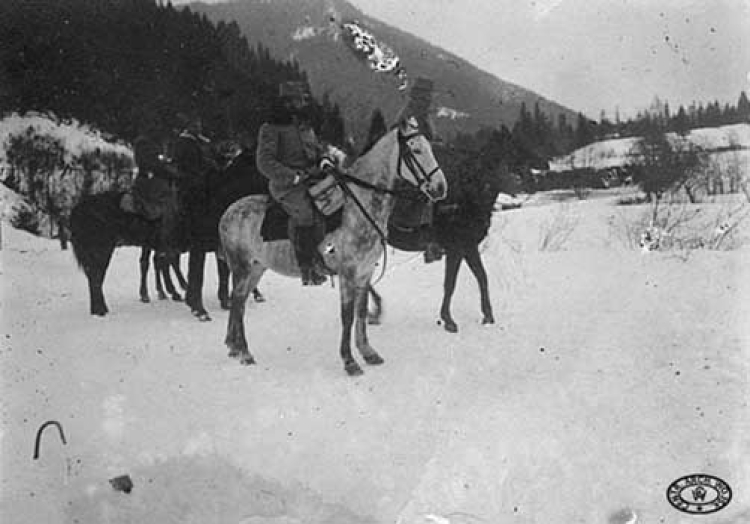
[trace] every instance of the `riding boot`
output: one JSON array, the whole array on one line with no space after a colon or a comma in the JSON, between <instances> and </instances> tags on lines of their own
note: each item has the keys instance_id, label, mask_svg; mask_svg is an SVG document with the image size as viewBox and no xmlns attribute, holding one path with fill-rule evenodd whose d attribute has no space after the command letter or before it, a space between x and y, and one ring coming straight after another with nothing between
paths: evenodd
<instances>
[{"instance_id":1,"label":"riding boot","mask_svg":"<svg viewBox=\"0 0 750 524\"><path fill-rule=\"evenodd\" d=\"M326 281L326 276L320 273L316 268L315 259L318 241L314 226L298 226L293 229L293 243L297 259L301 274L303 286L320 285Z\"/></svg>"}]
</instances>

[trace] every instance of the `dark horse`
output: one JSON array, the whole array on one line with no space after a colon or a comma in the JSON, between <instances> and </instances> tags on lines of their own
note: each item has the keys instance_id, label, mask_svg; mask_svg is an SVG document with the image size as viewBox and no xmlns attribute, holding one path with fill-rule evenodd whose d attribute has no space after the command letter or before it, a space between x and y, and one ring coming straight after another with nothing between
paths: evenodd
<instances>
[{"instance_id":1,"label":"dark horse","mask_svg":"<svg viewBox=\"0 0 750 524\"><path fill-rule=\"evenodd\" d=\"M252 150L245 150L231 161L225 169L207 172L201 179L189 184L183 182L180 186L181 242L189 253L188 282L185 301L195 316L202 320L210 320L209 316L203 305L202 288L206 252L216 251L218 244L218 221L228 206L236 200L247 195L267 192L267 182L257 171ZM94 315L105 316L108 311L103 292L103 283L110 260L115 248L121 245L153 247L157 224L135 214L124 211L120 206L123 192L107 192L85 198L73 208L70 221L71 239L76 260L88 279L90 299L90 312ZM228 303L228 266L217 259L220 277L219 299L225 307Z\"/></svg>"},{"instance_id":2,"label":"dark horse","mask_svg":"<svg viewBox=\"0 0 750 524\"><path fill-rule=\"evenodd\" d=\"M140 283L139 294L141 302L147 303L150 302L150 298L147 285L147 279L151 255L153 255L155 283L159 300L165 300L167 296L164 289L166 286L166 291L171 296L174 301L182 301L182 297L175 287L170 274L174 274L180 286L184 291L187 287L187 282L184 277L180 268L180 255L176 253L169 255L165 261L160 255L162 254L144 245L141 250L141 254L139 262L140 268Z\"/></svg>"},{"instance_id":3,"label":"dark horse","mask_svg":"<svg viewBox=\"0 0 750 524\"><path fill-rule=\"evenodd\" d=\"M458 332L458 326L451 314L451 300L455 290L458 273L462 262L465 261L477 280L480 292L480 303L483 316L482 324L493 324L495 321L490 298L487 274L479 250L479 245L486 236L490 226L491 218L500 189L498 181L493 180L469 179L448 175L448 195L446 199L434 205L432 227L414 231L409 235L399 234L397 229L390 227L389 244L398 249L410 251L424 251L429 248L428 241L436 243L445 254L444 291L440 312L440 318L446 331L453 333ZM380 324L382 312L382 297L370 286L369 290L375 306L369 315L368 321L372 324ZM404 203L414 212L415 202Z\"/></svg>"}]
</instances>

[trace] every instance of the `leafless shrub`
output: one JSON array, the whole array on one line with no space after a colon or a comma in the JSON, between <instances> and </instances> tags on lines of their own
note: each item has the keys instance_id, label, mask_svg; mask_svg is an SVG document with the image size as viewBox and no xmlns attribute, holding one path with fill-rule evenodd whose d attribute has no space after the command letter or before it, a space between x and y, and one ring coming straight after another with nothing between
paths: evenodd
<instances>
[{"instance_id":1,"label":"leafless shrub","mask_svg":"<svg viewBox=\"0 0 750 524\"><path fill-rule=\"evenodd\" d=\"M539 251L556 251L561 250L564 245L569 239L577 227L580 221L580 216L573 213L570 206L565 204L560 204L557 208L556 212L549 218L540 225L539 238Z\"/></svg>"}]
</instances>

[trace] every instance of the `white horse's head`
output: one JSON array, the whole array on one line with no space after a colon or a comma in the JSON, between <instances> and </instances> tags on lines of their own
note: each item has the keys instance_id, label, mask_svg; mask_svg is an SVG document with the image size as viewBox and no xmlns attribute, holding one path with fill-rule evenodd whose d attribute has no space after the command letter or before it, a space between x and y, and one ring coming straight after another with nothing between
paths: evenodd
<instances>
[{"instance_id":1,"label":"white horse's head","mask_svg":"<svg viewBox=\"0 0 750 524\"><path fill-rule=\"evenodd\" d=\"M444 199L447 194L447 180L434 155L429 141L419 126L417 119L413 117L402 118L397 129L398 137L398 175L408 183L418 188L433 202Z\"/></svg>"}]
</instances>

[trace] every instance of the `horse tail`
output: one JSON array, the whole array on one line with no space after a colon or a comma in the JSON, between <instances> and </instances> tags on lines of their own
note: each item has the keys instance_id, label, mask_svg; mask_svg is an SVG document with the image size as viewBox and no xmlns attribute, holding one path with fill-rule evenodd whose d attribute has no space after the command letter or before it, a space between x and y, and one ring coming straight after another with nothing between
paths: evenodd
<instances>
[{"instance_id":1,"label":"horse tail","mask_svg":"<svg viewBox=\"0 0 750 524\"><path fill-rule=\"evenodd\" d=\"M87 248L86 243L85 225L86 217L84 203L79 203L72 209L69 223L72 248L73 254L79 269L85 272L85 268L91 266L90 249Z\"/></svg>"},{"instance_id":2,"label":"horse tail","mask_svg":"<svg viewBox=\"0 0 750 524\"><path fill-rule=\"evenodd\" d=\"M118 201L119 195L115 193L109 194L105 193L86 198L74 206L71 212L69 226L73 253L79 268L85 272L91 269L105 267L108 263L109 257L117 242L117 214L120 213Z\"/></svg>"}]
</instances>

